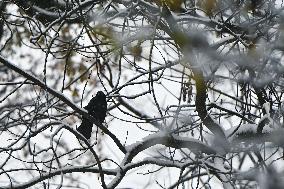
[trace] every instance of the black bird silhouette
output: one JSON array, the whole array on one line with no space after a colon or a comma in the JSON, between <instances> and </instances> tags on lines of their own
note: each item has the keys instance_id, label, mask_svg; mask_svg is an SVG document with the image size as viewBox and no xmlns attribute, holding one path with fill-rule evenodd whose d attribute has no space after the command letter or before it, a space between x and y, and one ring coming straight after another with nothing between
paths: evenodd
<instances>
[{"instance_id":1,"label":"black bird silhouette","mask_svg":"<svg viewBox=\"0 0 284 189\"><path fill-rule=\"evenodd\" d=\"M95 97L93 97L90 101L87 106L83 107L88 111L89 114L98 120L98 122L103 123L105 119L107 110L107 103L105 94L101 91L98 91ZM92 130L93 122L87 118L83 116L81 125L77 128L77 131L81 133L86 139L90 139Z\"/></svg>"}]
</instances>

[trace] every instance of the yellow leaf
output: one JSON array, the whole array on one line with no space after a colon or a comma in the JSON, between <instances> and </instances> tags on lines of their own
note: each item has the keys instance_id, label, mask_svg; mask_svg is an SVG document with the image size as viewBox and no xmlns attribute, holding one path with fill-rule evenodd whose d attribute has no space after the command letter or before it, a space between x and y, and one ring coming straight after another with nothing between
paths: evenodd
<instances>
[{"instance_id":1,"label":"yellow leaf","mask_svg":"<svg viewBox=\"0 0 284 189\"><path fill-rule=\"evenodd\" d=\"M142 48L140 44L138 44L130 48L130 50L133 56L136 57L140 57L142 52Z\"/></svg>"},{"instance_id":2,"label":"yellow leaf","mask_svg":"<svg viewBox=\"0 0 284 189\"><path fill-rule=\"evenodd\" d=\"M183 0L154 0L155 3L159 6L167 6L170 10L176 12L174 11L179 11L181 8L181 6L183 2Z\"/></svg>"},{"instance_id":3,"label":"yellow leaf","mask_svg":"<svg viewBox=\"0 0 284 189\"><path fill-rule=\"evenodd\" d=\"M75 88L72 93L73 98L74 97L78 97L79 95L78 90Z\"/></svg>"},{"instance_id":4,"label":"yellow leaf","mask_svg":"<svg viewBox=\"0 0 284 189\"><path fill-rule=\"evenodd\" d=\"M204 10L207 15L212 16L217 6L217 0L199 0L197 4L198 6Z\"/></svg>"}]
</instances>

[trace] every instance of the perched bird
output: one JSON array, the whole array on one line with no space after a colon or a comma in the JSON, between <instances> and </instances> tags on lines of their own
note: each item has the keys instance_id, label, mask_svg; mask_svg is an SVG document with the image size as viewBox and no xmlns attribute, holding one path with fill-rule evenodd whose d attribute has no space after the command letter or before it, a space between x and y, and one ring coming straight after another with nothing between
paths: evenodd
<instances>
[{"instance_id":1,"label":"perched bird","mask_svg":"<svg viewBox=\"0 0 284 189\"><path fill-rule=\"evenodd\" d=\"M107 103L105 94L101 91L98 91L95 97L93 97L90 101L87 106L84 107L84 109L86 109L90 115L97 119L98 122L103 123L105 119L107 110ZM77 128L77 131L81 133L86 139L90 139L92 130L93 122L87 118L83 116L81 125Z\"/></svg>"}]
</instances>

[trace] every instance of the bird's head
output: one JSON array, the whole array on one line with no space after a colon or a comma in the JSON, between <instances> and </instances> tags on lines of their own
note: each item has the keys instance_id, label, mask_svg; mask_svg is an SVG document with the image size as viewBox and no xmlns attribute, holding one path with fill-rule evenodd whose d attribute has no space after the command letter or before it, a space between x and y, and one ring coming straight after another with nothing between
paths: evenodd
<instances>
[{"instance_id":1,"label":"bird's head","mask_svg":"<svg viewBox=\"0 0 284 189\"><path fill-rule=\"evenodd\" d=\"M106 97L106 96L102 91L98 91L96 95L97 98L100 99L105 99Z\"/></svg>"}]
</instances>

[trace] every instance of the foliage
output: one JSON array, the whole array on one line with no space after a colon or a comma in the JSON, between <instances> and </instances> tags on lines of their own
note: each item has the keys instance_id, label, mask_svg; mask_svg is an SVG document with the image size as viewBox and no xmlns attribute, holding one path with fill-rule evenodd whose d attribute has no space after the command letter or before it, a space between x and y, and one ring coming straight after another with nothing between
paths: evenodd
<instances>
[{"instance_id":1,"label":"foliage","mask_svg":"<svg viewBox=\"0 0 284 189\"><path fill-rule=\"evenodd\" d=\"M84 188L98 186L105 188L245 188L280 188L284 187L283 178L283 94L284 90L283 69L283 23L284 17L283 6L280 1L241 0L139 0L135 1L121 0L106 1L92 0L52 0L48 1L30 0L2 0L0 4L0 93L0 188ZM100 89L106 94L108 102L108 111L105 123L101 123L83 108ZM94 123L91 139L87 140L75 130L81 123L83 117Z\"/></svg>"}]
</instances>

